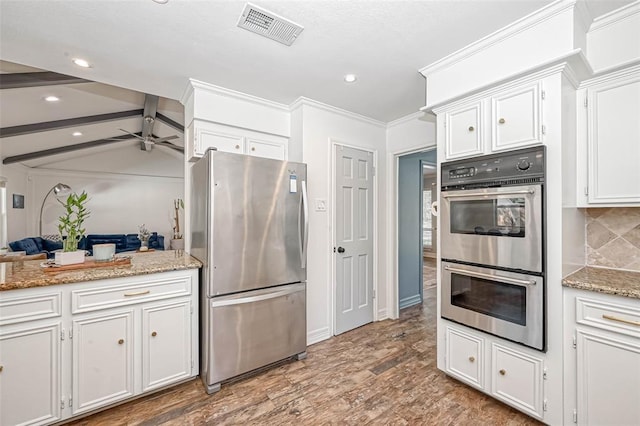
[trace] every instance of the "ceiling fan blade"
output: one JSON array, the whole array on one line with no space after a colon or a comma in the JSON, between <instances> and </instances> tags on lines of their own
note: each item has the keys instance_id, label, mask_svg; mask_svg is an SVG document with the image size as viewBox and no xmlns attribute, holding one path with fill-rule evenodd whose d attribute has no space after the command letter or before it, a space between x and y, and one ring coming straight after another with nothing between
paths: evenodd
<instances>
[{"instance_id":1,"label":"ceiling fan blade","mask_svg":"<svg viewBox=\"0 0 640 426\"><path fill-rule=\"evenodd\" d=\"M144 138L138 135L128 131L121 128L119 130L132 136L143 141L145 140Z\"/></svg>"},{"instance_id":2,"label":"ceiling fan blade","mask_svg":"<svg viewBox=\"0 0 640 426\"><path fill-rule=\"evenodd\" d=\"M156 145L169 148L179 152L184 153L184 148L180 146L172 144L173 143L167 142L156 142Z\"/></svg>"},{"instance_id":3,"label":"ceiling fan blade","mask_svg":"<svg viewBox=\"0 0 640 426\"><path fill-rule=\"evenodd\" d=\"M159 143L175 139L179 138L179 136L177 135L173 135L171 136L159 138L155 138L154 141L155 143Z\"/></svg>"}]
</instances>

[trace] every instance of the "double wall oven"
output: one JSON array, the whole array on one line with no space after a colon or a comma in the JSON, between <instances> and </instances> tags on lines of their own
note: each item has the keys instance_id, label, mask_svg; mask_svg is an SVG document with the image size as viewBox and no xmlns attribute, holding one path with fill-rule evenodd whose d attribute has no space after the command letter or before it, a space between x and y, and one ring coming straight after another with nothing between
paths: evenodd
<instances>
[{"instance_id":1,"label":"double wall oven","mask_svg":"<svg viewBox=\"0 0 640 426\"><path fill-rule=\"evenodd\" d=\"M442 164L440 216L441 225L442 291L441 317L544 351L545 347L545 276L544 205L545 147L526 149L456 161Z\"/></svg>"}]
</instances>

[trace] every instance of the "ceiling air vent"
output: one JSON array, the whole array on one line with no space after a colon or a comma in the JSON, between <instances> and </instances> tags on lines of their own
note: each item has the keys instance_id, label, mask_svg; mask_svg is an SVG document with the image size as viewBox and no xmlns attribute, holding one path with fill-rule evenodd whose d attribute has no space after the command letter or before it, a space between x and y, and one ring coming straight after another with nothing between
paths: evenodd
<instances>
[{"instance_id":1,"label":"ceiling air vent","mask_svg":"<svg viewBox=\"0 0 640 426\"><path fill-rule=\"evenodd\" d=\"M274 40L289 46L295 41L297 37L302 31L303 27L295 23L276 14L256 6L250 3L247 3L240 17L237 26Z\"/></svg>"}]
</instances>

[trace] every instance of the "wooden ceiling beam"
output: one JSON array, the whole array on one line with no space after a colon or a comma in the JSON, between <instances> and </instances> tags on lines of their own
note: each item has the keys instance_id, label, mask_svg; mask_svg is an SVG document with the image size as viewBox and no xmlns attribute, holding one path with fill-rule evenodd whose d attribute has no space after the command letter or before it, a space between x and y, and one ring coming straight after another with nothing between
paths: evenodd
<instances>
[{"instance_id":1,"label":"wooden ceiling beam","mask_svg":"<svg viewBox=\"0 0 640 426\"><path fill-rule=\"evenodd\" d=\"M4 138L42 132L59 129L73 127L102 122L117 120L142 115L144 111L141 109L133 110L110 113L66 119L37 123L0 128L0 138Z\"/></svg>"},{"instance_id":2,"label":"wooden ceiling beam","mask_svg":"<svg viewBox=\"0 0 640 426\"><path fill-rule=\"evenodd\" d=\"M44 86L73 84L84 83L92 83L92 81L80 78L52 72L28 72L26 73L18 73L0 74L0 90Z\"/></svg>"},{"instance_id":3,"label":"wooden ceiling beam","mask_svg":"<svg viewBox=\"0 0 640 426\"><path fill-rule=\"evenodd\" d=\"M109 138L101 139L82 143L64 146L13 156L9 156L3 159L3 164L10 164L27 161L39 158L81 150L89 148L111 144L133 139L132 135L120 135ZM141 133L134 133L137 135L141 135Z\"/></svg>"}]
</instances>

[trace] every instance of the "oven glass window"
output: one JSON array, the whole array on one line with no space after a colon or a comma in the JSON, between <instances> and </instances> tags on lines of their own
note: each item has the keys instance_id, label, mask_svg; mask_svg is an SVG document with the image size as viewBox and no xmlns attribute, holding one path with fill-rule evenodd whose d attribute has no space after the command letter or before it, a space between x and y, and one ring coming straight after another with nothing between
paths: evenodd
<instances>
[{"instance_id":1,"label":"oven glass window","mask_svg":"<svg viewBox=\"0 0 640 426\"><path fill-rule=\"evenodd\" d=\"M515 198L493 198L478 200L460 200L451 202L450 215L450 232L460 234L494 235L508 237L525 238L525 198Z\"/></svg>"},{"instance_id":2,"label":"oven glass window","mask_svg":"<svg viewBox=\"0 0 640 426\"><path fill-rule=\"evenodd\" d=\"M524 326L526 325L526 287L504 283L452 273L451 278L451 304L466 309Z\"/></svg>"}]
</instances>

